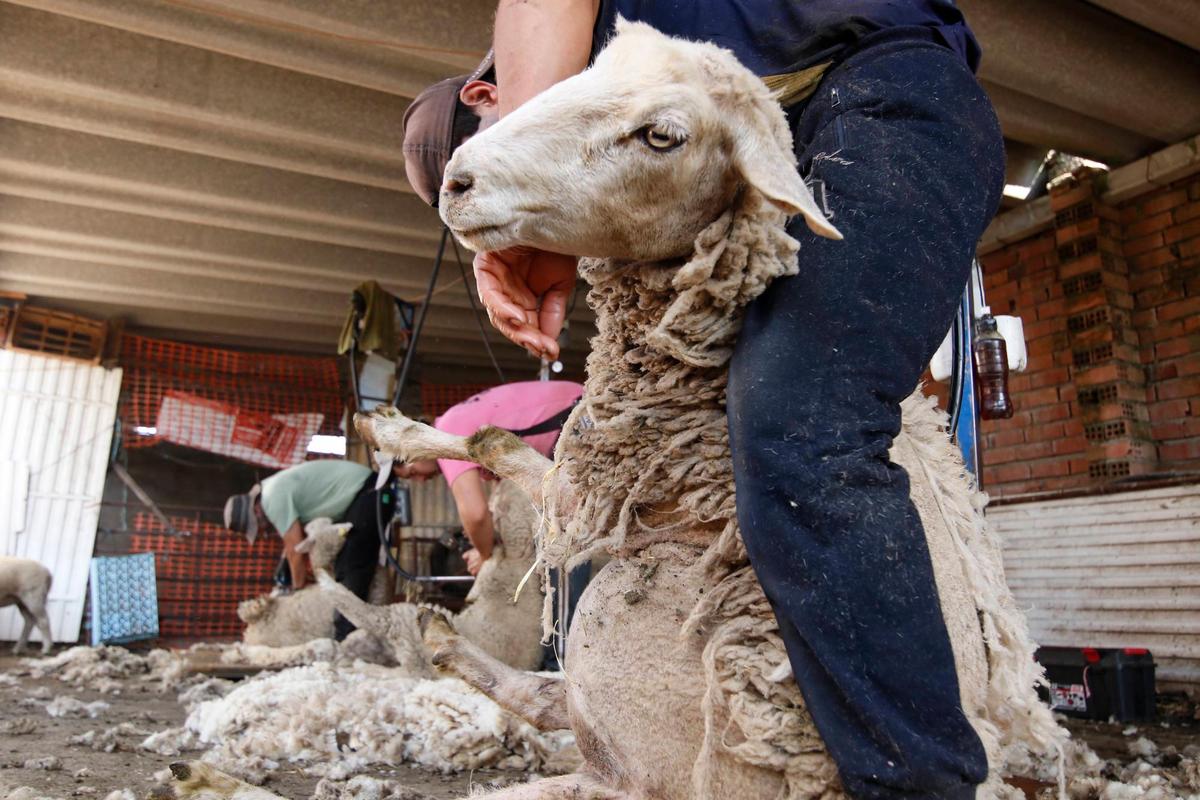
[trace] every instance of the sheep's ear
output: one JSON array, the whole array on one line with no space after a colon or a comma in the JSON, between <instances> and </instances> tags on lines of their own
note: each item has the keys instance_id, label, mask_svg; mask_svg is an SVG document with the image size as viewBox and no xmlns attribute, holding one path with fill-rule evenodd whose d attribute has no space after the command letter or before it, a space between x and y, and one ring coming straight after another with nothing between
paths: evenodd
<instances>
[{"instance_id":1,"label":"sheep's ear","mask_svg":"<svg viewBox=\"0 0 1200 800\"><path fill-rule=\"evenodd\" d=\"M783 153L777 143L754 125L749 125L737 132L734 150L735 165L744 180L765 196L767 200L791 216L802 215L813 232L830 239L841 240L843 236L826 218L816 203L810 191L787 154Z\"/></svg>"},{"instance_id":2,"label":"sheep's ear","mask_svg":"<svg viewBox=\"0 0 1200 800\"><path fill-rule=\"evenodd\" d=\"M346 522L344 523L340 523L334 526L340 537L345 538L353 527L353 523Z\"/></svg>"},{"instance_id":3,"label":"sheep's ear","mask_svg":"<svg viewBox=\"0 0 1200 800\"><path fill-rule=\"evenodd\" d=\"M312 550L315 544L315 537L308 536L295 545L295 551L299 553L307 553Z\"/></svg>"}]
</instances>

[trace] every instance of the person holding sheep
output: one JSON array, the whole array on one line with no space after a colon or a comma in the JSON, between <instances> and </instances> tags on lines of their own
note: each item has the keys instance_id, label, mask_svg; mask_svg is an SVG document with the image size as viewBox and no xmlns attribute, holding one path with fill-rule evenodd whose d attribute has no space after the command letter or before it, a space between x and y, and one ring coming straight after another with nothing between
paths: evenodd
<instances>
[{"instance_id":1,"label":"person holding sheep","mask_svg":"<svg viewBox=\"0 0 1200 800\"><path fill-rule=\"evenodd\" d=\"M366 600L379 556L378 524L388 524L395 510L394 490L385 484L378 488L375 472L361 464L339 460L315 460L282 470L268 477L245 493L229 496L224 508L224 526L254 541L260 531L273 530L283 538L288 581L292 589L299 590L307 584L308 558L300 546L305 537L304 526L315 519L327 517L335 521L353 523L333 566L336 580L360 598ZM335 620L335 635L340 642L355 629L340 613Z\"/></svg>"},{"instance_id":2,"label":"person holding sheep","mask_svg":"<svg viewBox=\"0 0 1200 800\"><path fill-rule=\"evenodd\" d=\"M689 6L646 0L501 0L495 23L496 106L500 119L551 85L586 68L606 41L618 16L650 24L667 34L725 46L776 92L792 130L797 160L826 216L842 231L844 242L822 238L797 219L787 229L801 244L799 275L777 280L750 307L732 360L727 401L740 527L752 565L777 617L797 682L849 795L859 798L972 798L987 772L985 752L960 707L958 682L920 520L912 504L907 473L889 460L888 450L900 427L900 402L910 393L952 320L979 236L998 205L1005 159L996 116L973 74L981 56L977 42L951 0L714 0ZM553 357L576 275L575 258L526 248L478 253L474 267L483 301L496 328L537 356ZM437 186L417 192L436 199ZM488 60L475 77L493 69Z\"/></svg>"},{"instance_id":3,"label":"person holding sheep","mask_svg":"<svg viewBox=\"0 0 1200 800\"><path fill-rule=\"evenodd\" d=\"M550 456L567 415L583 393L583 385L568 381L529 381L504 384L481 392L450 408L435 420L434 427L448 433L469 436L487 425L496 426L516 433L539 452ZM472 546L463 556L471 576L477 576L483 564L492 555L495 528L484 487L484 475L478 464L466 461L429 459L394 465L394 471L401 478L423 481L441 473L450 488L463 529Z\"/></svg>"}]
</instances>

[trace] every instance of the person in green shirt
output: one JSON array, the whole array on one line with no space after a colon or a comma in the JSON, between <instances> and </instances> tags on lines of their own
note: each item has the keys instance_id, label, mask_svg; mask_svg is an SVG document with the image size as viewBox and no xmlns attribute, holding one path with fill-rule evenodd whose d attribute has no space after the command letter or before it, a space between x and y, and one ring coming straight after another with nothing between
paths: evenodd
<instances>
[{"instance_id":1,"label":"person in green shirt","mask_svg":"<svg viewBox=\"0 0 1200 800\"><path fill-rule=\"evenodd\" d=\"M378 532L380 519L385 526L394 514L394 489L387 481L377 491L375 473L368 467L353 462L336 460L315 460L282 470L265 479L246 493L231 496L225 503L224 520L227 528L245 534L252 542L261 530L273 530L281 536L292 589L302 589L307 582L309 567L306 555L295 548L304 538L304 525L316 518L328 517L337 522L349 522L353 525L336 560L334 578L365 601L377 563L380 545ZM339 641L355 629L353 625L338 614L335 625Z\"/></svg>"}]
</instances>

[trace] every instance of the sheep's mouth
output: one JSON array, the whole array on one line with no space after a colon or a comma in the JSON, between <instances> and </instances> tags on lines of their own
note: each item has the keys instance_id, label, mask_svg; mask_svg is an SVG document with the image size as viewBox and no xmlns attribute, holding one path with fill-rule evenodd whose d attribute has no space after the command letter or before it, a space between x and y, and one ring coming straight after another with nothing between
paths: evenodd
<instances>
[{"instance_id":1,"label":"sheep's mouth","mask_svg":"<svg viewBox=\"0 0 1200 800\"><path fill-rule=\"evenodd\" d=\"M515 222L509 221L504 223L462 228L451 225L451 230L460 241L475 250L481 251L501 249L515 244L511 235L515 226Z\"/></svg>"}]
</instances>

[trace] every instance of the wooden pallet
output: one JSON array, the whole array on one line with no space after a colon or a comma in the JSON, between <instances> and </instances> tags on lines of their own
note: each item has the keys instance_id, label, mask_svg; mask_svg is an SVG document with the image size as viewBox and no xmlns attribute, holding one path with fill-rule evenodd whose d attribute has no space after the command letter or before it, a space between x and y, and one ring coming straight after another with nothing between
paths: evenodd
<instances>
[{"instance_id":1,"label":"wooden pallet","mask_svg":"<svg viewBox=\"0 0 1200 800\"><path fill-rule=\"evenodd\" d=\"M98 363L102 356L108 328L106 322L63 311L21 304L10 306L4 346L11 349Z\"/></svg>"}]
</instances>

